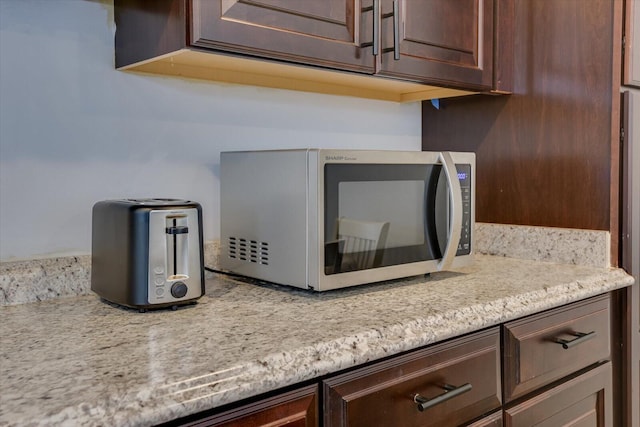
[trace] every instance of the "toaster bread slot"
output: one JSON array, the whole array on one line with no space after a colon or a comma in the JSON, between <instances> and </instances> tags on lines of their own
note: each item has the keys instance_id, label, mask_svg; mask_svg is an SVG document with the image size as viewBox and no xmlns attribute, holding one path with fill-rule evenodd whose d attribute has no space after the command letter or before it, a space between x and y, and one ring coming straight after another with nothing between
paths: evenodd
<instances>
[{"instance_id":1,"label":"toaster bread slot","mask_svg":"<svg viewBox=\"0 0 640 427\"><path fill-rule=\"evenodd\" d=\"M167 261L167 280L171 281L188 279L188 261L189 235L188 220L186 216L167 216L165 229L166 235Z\"/></svg>"}]
</instances>

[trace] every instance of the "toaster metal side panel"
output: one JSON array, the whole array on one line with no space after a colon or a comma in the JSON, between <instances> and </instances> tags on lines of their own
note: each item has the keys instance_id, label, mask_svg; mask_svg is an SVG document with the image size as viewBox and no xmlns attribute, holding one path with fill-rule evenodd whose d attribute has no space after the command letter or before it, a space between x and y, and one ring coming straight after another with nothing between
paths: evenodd
<instances>
[{"instance_id":1,"label":"toaster metal side panel","mask_svg":"<svg viewBox=\"0 0 640 427\"><path fill-rule=\"evenodd\" d=\"M284 150L269 152L221 152L220 205L221 249L220 263L222 269L271 282L306 288L307 284L307 150Z\"/></svg>"},{"instance_id":2,"label":"toaster metal side panel","mask_svg":"<svg viewBox=\"0 0 640 427\"><path fill-rule=\"evenodd\" d=\"M106 300L128 306L148 306L146 287L132 285L136 283L146 283L147 279L146 267L148 263L148 216L143 210L137 209L129 204L110 201L105 201L94 204L92 219L92 260L91 289Z\"/></svg>"}]
</instances>

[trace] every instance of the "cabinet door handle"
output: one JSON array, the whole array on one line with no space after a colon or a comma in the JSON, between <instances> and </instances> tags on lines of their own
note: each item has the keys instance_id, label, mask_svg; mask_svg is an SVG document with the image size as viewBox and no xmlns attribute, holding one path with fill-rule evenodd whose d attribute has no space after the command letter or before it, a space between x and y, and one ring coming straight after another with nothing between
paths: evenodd
<instances>
[{"instance_id":1,"label":"cabinet door handle","mask_svg":"<svg viewBox=\"0 0 640 427\"><path fill-rule=\"evenodd\" d=\"M473 385L466 383L458 387L446 384L442 387L445 391L445 392L431 399L427 399L423 397L416 393L413 397L414 402L417 403L417 409L421 412L471 390Z\"/></svg>"},{"instance_id":2,"label":"cabinet door handle","mask_svg":"<svg viewBox=\"0 0 640 427\"><path fill-rule=\"evenodd\" d=\"M394 19L393 23L394 37L394 60L400 60L400 24L399 9L399 5L398 0L393 0L393 11Z\"/></svg>"},{"instance_id":3,"label":"cabinet door handle","mask_svg":"<svg viewBox=\"0 0 640 427\"><path fill-rule=\"evenodd\" d=\"M380 51L380 0L373 0L373 5L369 7L362 8L360 12L366 12L373 11L373 38L372 42L367 42L360 44L361 48L372 46L373 54L375 56L379 55Z\"/></svg>"},{"instance_id":4,"label":"cabinet door handle","mask_svg":"<svg viewBox=\"0 0 640 427\"><path fill-rule=\"evenodd\" d=\"M593 331L588 333L574 332L568 334L577 337L571 340L567 340L559 338L556 338L552 341L561 345L564 349L568 349L577 345L584 342L596 337L596 333L597 332Z\"/></svg>"},{"instance_id":5,"label":"cabinet door handle","mask_svg":"<svg viewBox=\"0 0 640 427\"><path fill-rule=\"evenodd\" d=\"M381 11L380 6L380 0L373 0L373 55L375 56L379 55L380 51L380 27L381 23L380 12Z\"/></svg>"},{"instance_id":6,"label":"cabinet door handle","mask_svg":"<svg viewBox=\"0 0 640 427\"><path fill-rule=\"evenodd\" d=\"M385 19L393 16L393 47L383 49L382 52L385 53L393 51L394 53L394 60L400 60L400 45L399 41L400 37L400 26L399 9L399 5L398 0L393 0L393 12L383 14L381 18Z\"/></svg>"}]
</instances>

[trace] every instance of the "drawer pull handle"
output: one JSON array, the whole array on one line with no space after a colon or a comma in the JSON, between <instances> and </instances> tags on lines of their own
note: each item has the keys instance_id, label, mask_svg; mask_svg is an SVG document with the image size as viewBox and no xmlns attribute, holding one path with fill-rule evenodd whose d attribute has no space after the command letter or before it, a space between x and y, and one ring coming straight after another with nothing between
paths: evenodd
<instances>
[{"instance_id":1,"label":"drawer pull handle","mask_svg":"<svg viewBox=\"0 0 640 427\"><path fill-rule=\"evenodd\" d=\"M431 399L427 399L423 397L416 393L413 397L414 402L418 404L417 409L421 412L471 390L473 385L467 383L457 387L446 384L442 387L445 391L445 392Z\"/></svg>"},{"instance_id":2,"label":"drawer pull handle","mask_svg":"<svg viewBox=\"0 0 640 427\"><path fill-rule=\"evenodd\" d=\"M571 340L567 340L559 338L557 338L553 341L556 343L561 344L564 349L568 349L577 345L584 342L596 337L596 333L597 332L593 331L588 333L582 333L580 332L568 333L573 336L577 338Z\"/></svg>"}]
</instances>

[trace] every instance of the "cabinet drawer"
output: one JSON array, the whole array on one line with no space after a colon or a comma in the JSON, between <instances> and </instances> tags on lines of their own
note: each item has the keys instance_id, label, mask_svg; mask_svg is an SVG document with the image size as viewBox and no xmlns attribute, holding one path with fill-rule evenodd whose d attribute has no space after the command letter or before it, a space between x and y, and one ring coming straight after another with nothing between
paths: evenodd
<instances>
[{"instance_id":1,"label":"cabinet drawer","mask_svg":"<svg viewBox=\"0 0 640 427\"><path fill-rule=\"evenodd\" d=\"M318 394L318 385L313 385L265 399L211 416L177 424L181 427L243 427L252 426L275 427L279 426L296 427L315 427L319 425L317 408Z\"/></svg>"},{"instance_id":2,"label":"cabinet drawer","mask_svg":"<svg viewBox=\"0 0 640 427\"><path fill-rule=\"evenodd\" d=\"M608 359L610 354L610 297L606 295L515 321L504 325L504 395L506 403L535 389L600 361Z\"/></svg>"},{"instance_id":3,"label":"cabinet drawer","mask_svg":"<svg viewBox=\"0 0 640 427\"><path fill-rule=\"evenodd\" d=\"M456 426L487 414L501 405L500 390L500 371L499 328L485 331L417 351L363 368L327 380L323 382L324 403L324 418L326 426L382 426L401 425L406 427L417 426ZM421 412L414 400L416 394L430 402L423 405L428 406ZM452 386L458 388L447 392L444 386ZM435 397L441 403L430 405Z\"/></svg>"},{"instance_id":4,"label":"cabinet drawer","mask_svg":"<svg viewBox=\"0 0 640 427\"><path fill-rule=\"evenodd\" d=\"M505 410L504 415L505 426L514 427L545 426L590 426L607 427L613 425L612 381L611 364L608 362L577 377L567 381L541 394Z\"/></svg>"}]
</instances>

